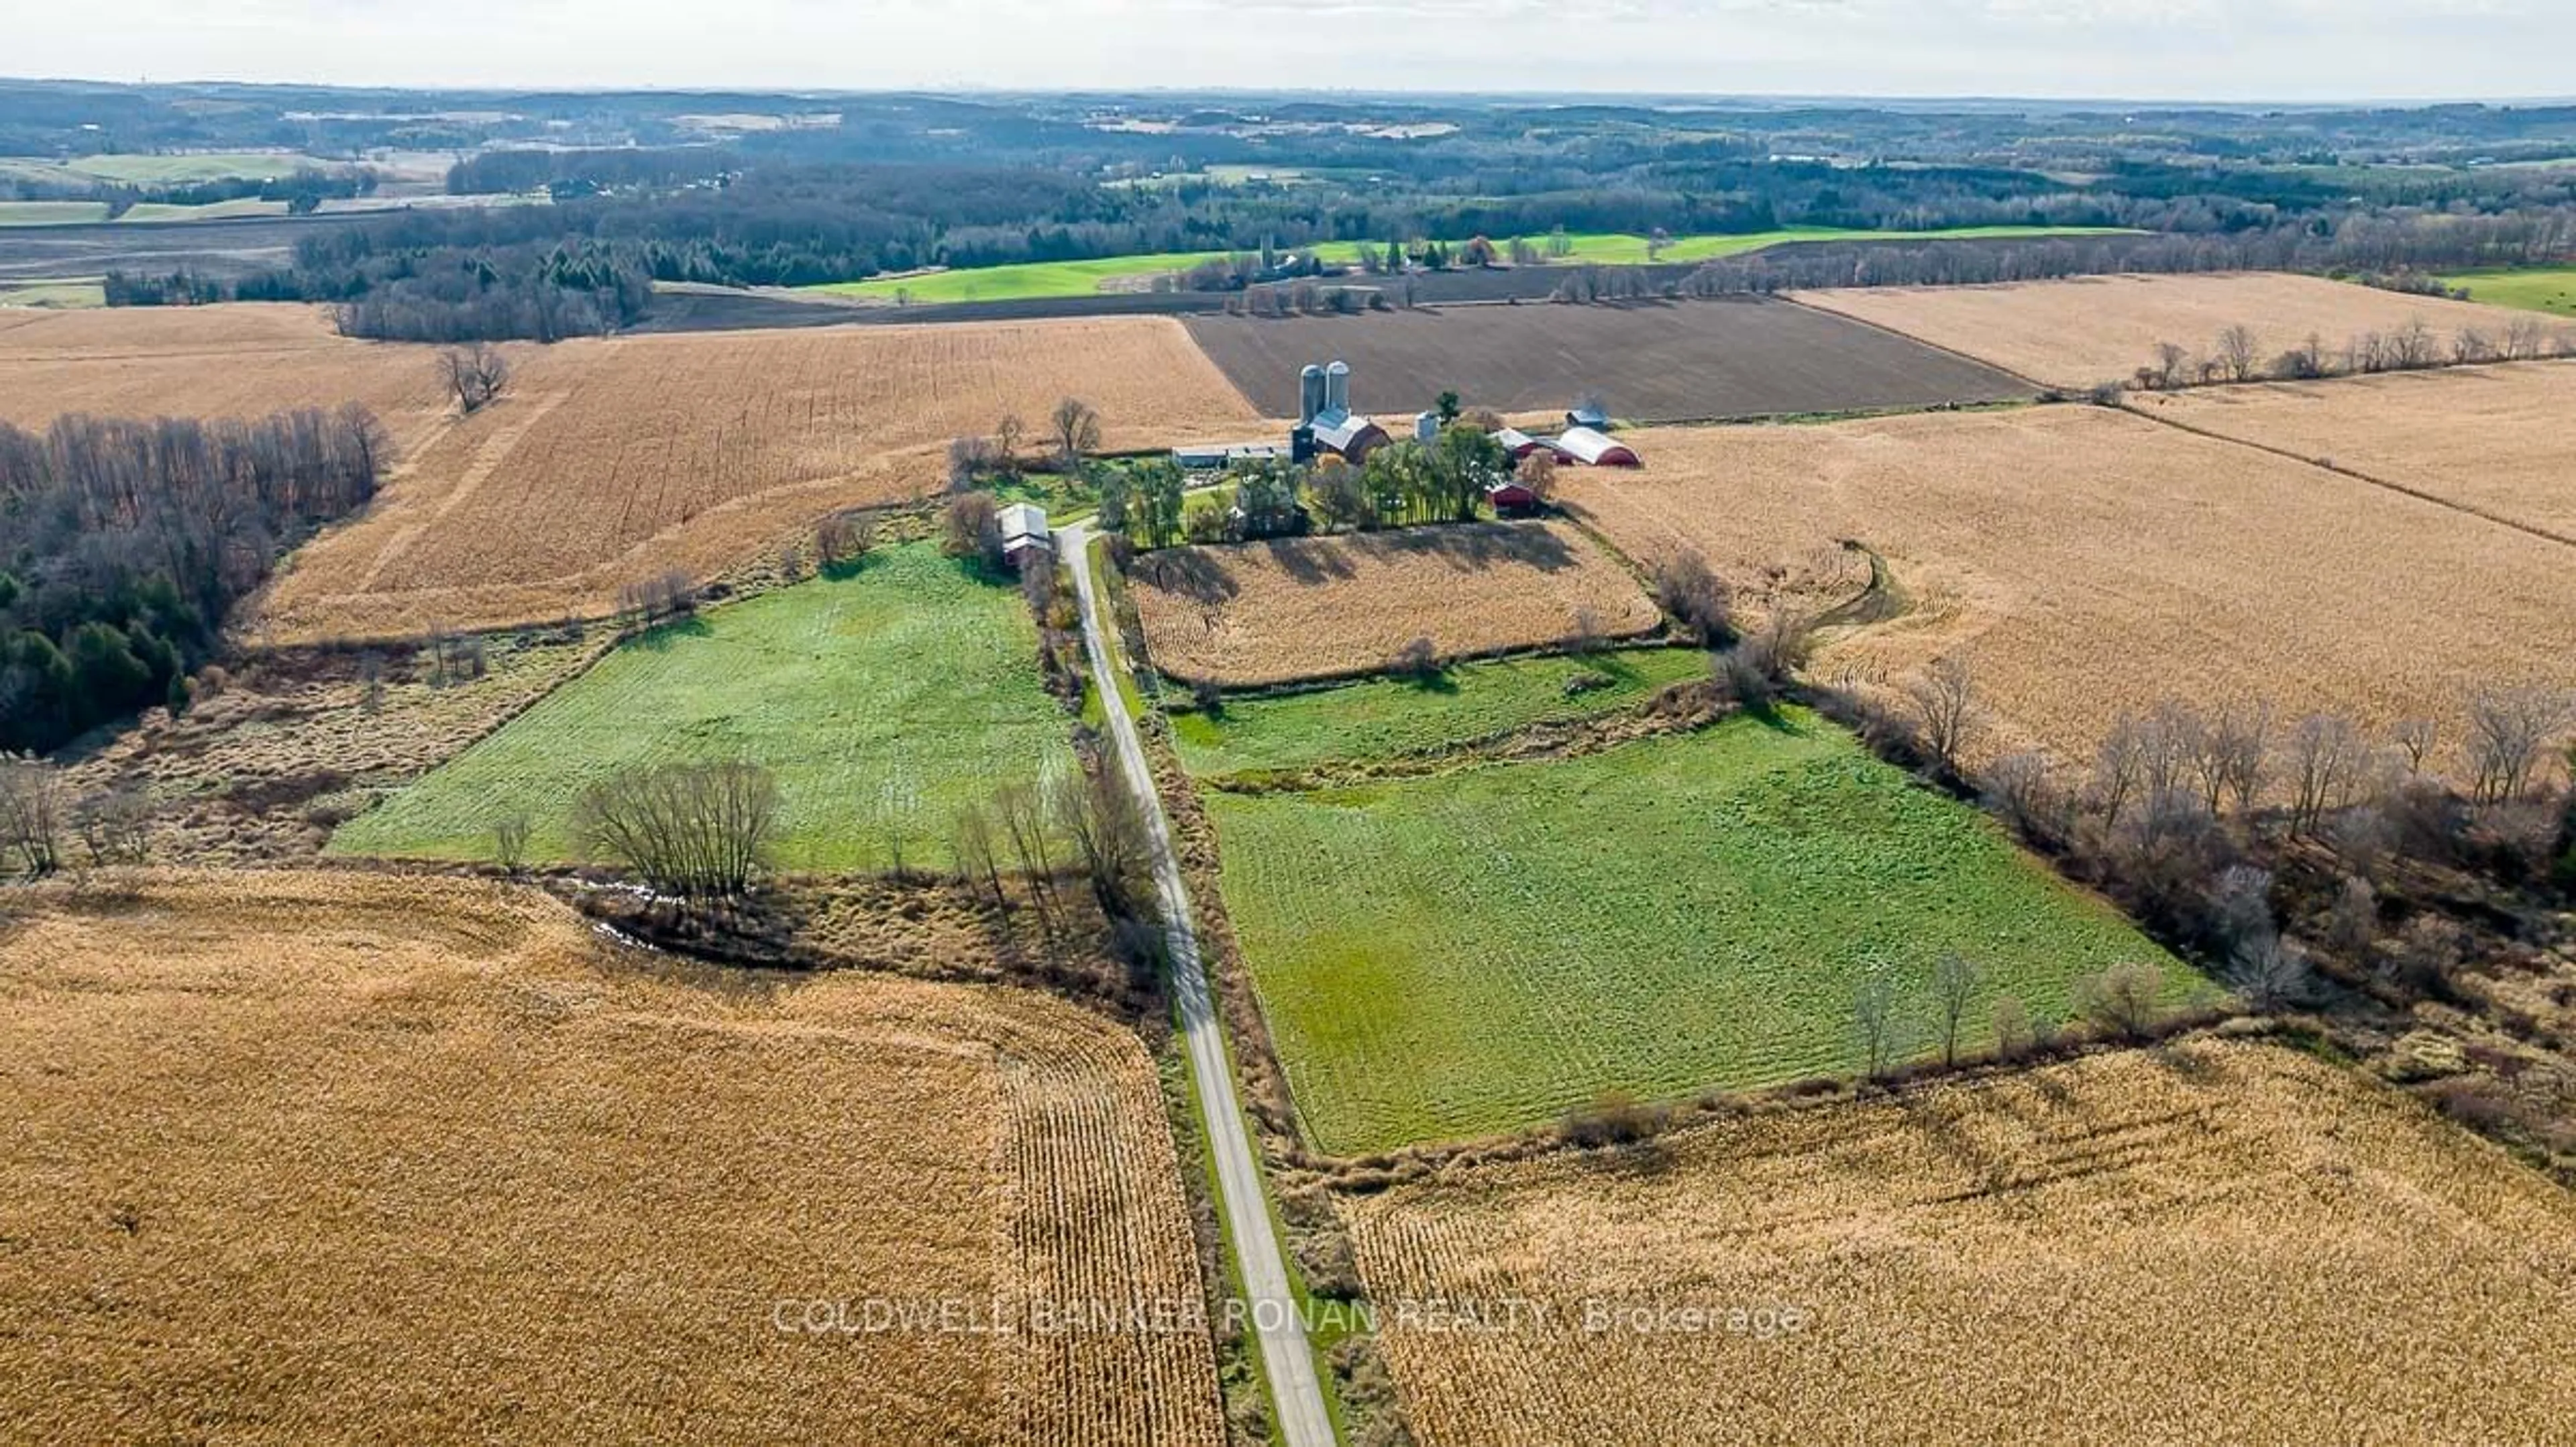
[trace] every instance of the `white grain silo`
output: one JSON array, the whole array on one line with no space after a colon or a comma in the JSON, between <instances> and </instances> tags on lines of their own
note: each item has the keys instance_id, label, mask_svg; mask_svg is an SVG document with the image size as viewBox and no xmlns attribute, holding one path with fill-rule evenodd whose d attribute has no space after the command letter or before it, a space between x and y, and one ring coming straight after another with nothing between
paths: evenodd
<instances>
[{"instance_id":1,"label":"white grain silo","mask_svg":"<svg viewBox=\"0 0 2576 1447\"><path fill-rule=\"evenodd\" d=\"M1310 364L1304 367L1300 375L1300 425L1310 424L1325 408L1327 383L1324 370L1320 365Z\"/></svg>"},{"instance_id":2,"label":"white grain silo","mask_svg":"<svg viewBox=\"0 0 2576 1447\"><path fill-rule=\"evenodd\" d=\"M1415 439L1426 445L1437 443L1441 427L1440 414L1436 411L1422 411L1415 419Z\"/></svg>"},{"instance_id":3,"label":"white grain silo","mask_svg":"<svg viewBox=\"0 0 2576 1447\"><path fill-rule=\"evenodd\" d=\"M1350 410L1349 391L1350 368L1342 360L1335 360L1325 368L1326 392L1325 410L1334 413L1346 413Z\"/></svg>"}]
</instances>

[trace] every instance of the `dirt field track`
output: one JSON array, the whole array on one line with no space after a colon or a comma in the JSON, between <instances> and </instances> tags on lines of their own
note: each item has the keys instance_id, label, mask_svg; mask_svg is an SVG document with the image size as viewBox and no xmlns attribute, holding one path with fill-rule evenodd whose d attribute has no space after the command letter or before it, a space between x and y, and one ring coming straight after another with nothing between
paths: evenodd
<instances>
[{"instance_id":1,"label":"dirt field track","mask_svg":"<svg viewBox=\"0 0 2576 1447\"><path fill-rule=\"evenodd\" d=\"M2123 711L2145 712L2167 696L2205 706L2268 697L2290 716L2331 708L2376 726L2419 715L2455 721L2474 688L2498 680L2576 686L2565 621L2576 616L2576 550L2482 519L2271 454L2102 408L2059 406L2003 412L1898 417L1816 427L1655 428L1637 436L1645 471L1570 473L1564 497L1630 555L1649 564L1694 545L1740 584L1778 566L1795 576L1849 563L1834 543L1857 539L1886 556L1909 605L1903 616L1844 635L1817 665L1824 677L1891 678L1946 653L1967 657L2001 725L1986 740L1989 750L2035 742L2081 763Z\"/></svg>"},{"instance_id":2,"label":"dirt field track","mask_svg":"<svg viewBox=\"0 0 2576 1447\"><path fill-rule=\"evenodd\" d=\"M1188 318L1189 332L1244 393L1271 416L1295 416L1299 369L1338 357L1351 364L1353 405L1390 421L1433 406L1440 391L1455 389L1468 406L1560 414L1588 392L1598 392L1620 418L1670 420L1883 409L2027 396L2030 388L1993 370L1814 310L1774 302L1739 300L1621 305L1483 305L1360 316L1264 320L1218 316Z\"/></svg>"},{"instance_id":3,"label":"dirt field track","mask_svg":"<svg viewBox=\"0 0 2576 1447\"><path fill-rule=\"evenodd\" d=\"M622 583L676 569L703 578L763 553L802 524L838 507L903 501L941 486L946 442L1017 413L1036 435L1059 398L1079 394L1102 412L1109 446L1241 436L1257 417L1172 319L1148 318L693 334L511 346L513 385L501 403L458 421L437 386L434 348L344 341L309 307L223 307L49 317L0 328L0 416L35 425L60 412L225 415L359 399L384 413L403 448L403 463L371 512L302 549L266 599L264 621L274 642L397 635L605 613Z\"/></svg>"},{"instance_id":4,"label":"dirt field track","mask_svg":"<svg viewBox=\"0 0 2576 1447\"><path fill-rule=\"evenodd\" d=\"M2204 356L2212 352L2222 331L2241 323L2254 333L2263 365L2315 335L2330 356L2346 350L2354 337L2371 331L2393 334L2421 319L2444 345L2462 328L2476 328L2495 340L2532 313L2410 295L2307 276L2260 274L2109 276L1987 286L1852 289L1797 293L1794 300L1868 322L1973 357L2046 385L2074 389L2127 379L2154 360L2158 343L2171 342Z\"/></svg>"},{"instance_id":5,"label":"dirt field track","mask_svg":"<svg viewBox=\"0 0 2576 1447\"><path fill-rule=\"evenodd\" d=\"M2569 420L2576 417L2576 361L2532 363L2338 379L2328 382L2200 389L2147 404L2158 416L2407 487L2576 541L2576 456L2571 456Z\"/></svg>"},{"instance_id":6,"label":"dirt field track","mask_svg":"<svg viewBox=\"0 0 2576 1447\"><path fill-rule=\"evenodd\" d=\"M146 875L136 897L69 909L61 892L0 935L0 1306L0 1417L27 1440L313 1441L365 1427L387 1441L861 1439L886 1442L1216 1444L1224 1440L1212 1351L1204 1333L939 1333L921 1315L950 1300L990 1321L1037 1322L1039 1310L1201 1300L1190 1227L1151 1059L1125 1029L1042 995L851 974L789 978L662 964L612 952L571 911L535 893L475 882L342 874ZM874 1331L901 1303L914 1325Z\"/></svg>"},{"instance_id":7,"label":"dirt field track","mask_svg":"<svg viewBox=\"0 0 2576 1447\"><path fill-rule=\"evenodd\" d=\"M2546 1179L2367 1079L2275 1046L2200 1042L2160 1052L2127 1052L1901 1097L1764 1114L1690 1131L1653 1150L1461 1169L1343 1206L1412 1428L1423 1447L1627 1447L1810 1440L1932 1442L2037 1436L2060 1441L2313 1443L2546 1440L2576 1415L2576 1358L2563 1344L2576 1305L2576 1202ZM1442 1329L1463 1301L1497 1329ZM1390 1302L1441 1303L1406 1327Z\"/></svg>"},{"instance_id":8,"label":"dirt field track","mask_svg":"<svg viewBox=\"0 0 2576 1447\"><path fill-rule=\"evenodd\" d=\"M1133 571L1134 592L1156 668L1176 677L1242 687L1377 670L1414 638L1427 636L1442 658L1560 642L1575 635L1584 614L1606 638L1650 632L1659 616L1629 573L1580 534L1559 524L1482 524L1229 546L1176 549L1140 556Z\"/></svg>"}]
</instances>

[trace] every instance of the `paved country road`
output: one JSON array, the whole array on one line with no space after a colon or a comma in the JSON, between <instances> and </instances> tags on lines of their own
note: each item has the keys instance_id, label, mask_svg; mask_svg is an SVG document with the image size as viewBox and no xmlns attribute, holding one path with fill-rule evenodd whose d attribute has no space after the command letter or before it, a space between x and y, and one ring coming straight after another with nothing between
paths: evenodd
<instances>
[{"instance_id":1,"label":"paved country road","mask_svg":"<svg viewBox=\"0 0 2576 1447\"><path fill-rule=\"evenodd\" d=\"M1174 991L1228 1226L1282 1434L1289 1447L1333 1447L1335 1439L1301 1316L1292 1296L1278 1238L1268 1212L1258 1160L1250 1143L1193 927L1188 896L1137 730L1119 701L1108 646L1101 631L1085 526L1077 524L1056 531L1057 545L1074 570L1086 649L1125 775L1147 824L1166 927Z\"/></svg>"}]
</instances>

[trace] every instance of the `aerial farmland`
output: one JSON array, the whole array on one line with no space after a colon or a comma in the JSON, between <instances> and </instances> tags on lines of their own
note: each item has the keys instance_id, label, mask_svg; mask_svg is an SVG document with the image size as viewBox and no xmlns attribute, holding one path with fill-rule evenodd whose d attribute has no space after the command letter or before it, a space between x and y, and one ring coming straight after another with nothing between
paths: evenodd
<instances>
[{"instance_id":1,"label":"aerial farmland","mask_svg":"<svg viewBox=\"0 0 2576 1447\"><path fill-rule=\"evenodd\" d=\"M2576 125L2561 108L1535 99L1622 69L1799 54L1791 6L1467 47L1459 16L1372 15L1325 93L1249 89L1227 46L1284 54L1347 16L1160 31L1038 7L1004 27L811 16L816 89L626 93L567 70L545 91L0 81L0 403L0 1438L7 1441L848 1441L988 1447L1558 1447L1846 1440L2326 1444L2557 1441L2576 1403L2576 808L2576 346L2561 292L2576 258ZM575 47L496 21L529 67L607 66L666 19L639 6ZM2547 17L2442 16L2490 68L2576 44ZM996 90L1020 46L1083 87L1102 47L1156 67L1156 89ZM2108 15L1960 48L2104 63ZM1936 96L1987 72L1926 73L1921 18L1888 12L1880 58ZM157 74L197 73L177 19L117 37ZM962 56L975 91L868 88L925 54ZM2280 33L2386 40L2313 6Z\"/></svg>"}]
</instances>

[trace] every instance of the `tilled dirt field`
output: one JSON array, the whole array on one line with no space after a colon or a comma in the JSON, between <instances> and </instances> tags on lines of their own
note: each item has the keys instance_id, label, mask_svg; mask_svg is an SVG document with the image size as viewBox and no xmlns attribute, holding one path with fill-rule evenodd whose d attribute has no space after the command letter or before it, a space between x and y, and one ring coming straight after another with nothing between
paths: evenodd
<instances>
[{"instance_id":1,"label":"tilled dirt field","mask_svg":"<svg viewBox=\"0 0 2576 1447\"><path fill-rule=\"evenodd\" d=\"M1294 417L1301 366L1340 358L1351 365L1354 407L1389 420L1430 407L1444 390L1456 390L1465 403L1505 412L1562 411L1596 392L1619 418L1656 421L1906 408L1999 400L2029 394L2030 387L1989 367L1812 308L1754 299L1582 305L1538 303L1466 306L1350 316L1277 319L1192 316L1184 324L1210 357L1267 415Z\"/></svg>"}]
</instances>

